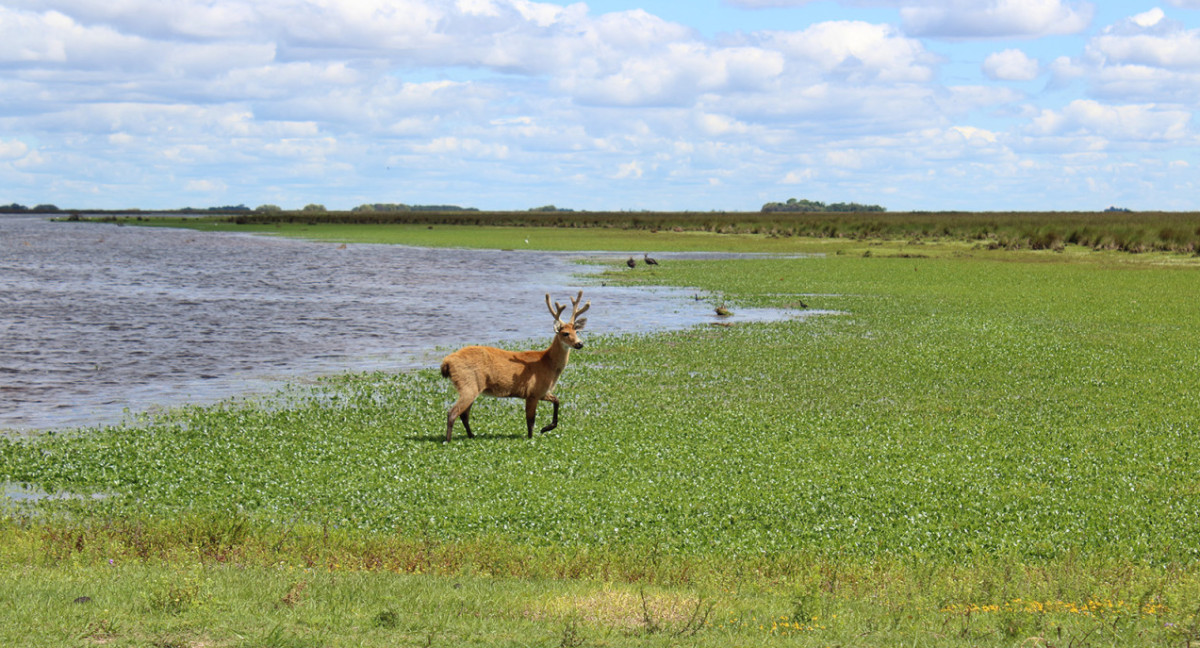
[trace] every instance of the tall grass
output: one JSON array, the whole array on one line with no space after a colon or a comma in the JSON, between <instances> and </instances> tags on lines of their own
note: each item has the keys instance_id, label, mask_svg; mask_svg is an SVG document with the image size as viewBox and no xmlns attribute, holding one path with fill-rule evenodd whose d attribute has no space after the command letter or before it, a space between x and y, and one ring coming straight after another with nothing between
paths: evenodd
<instances>
[{"instance_id":1,"label":"tall grass","mask_svg":"<svg viewBox=\"0 0 1200 648\"><path fill-rule=\"evenodd\" d=\"M255 213L208 217L202 220L240 226L309 225L455 225L459 226L611 229L760 235L767 237L866 240L949 240L975 242L988 247L1010 249L1060 249L1068 243L1098 250L1114 250L1133 253L1160 251L1193 254L1200 250L1200 212L963 212L797 213L728 212L491 212L455 211L451 212L303 212Z\"/></svg>"}]
</instances>

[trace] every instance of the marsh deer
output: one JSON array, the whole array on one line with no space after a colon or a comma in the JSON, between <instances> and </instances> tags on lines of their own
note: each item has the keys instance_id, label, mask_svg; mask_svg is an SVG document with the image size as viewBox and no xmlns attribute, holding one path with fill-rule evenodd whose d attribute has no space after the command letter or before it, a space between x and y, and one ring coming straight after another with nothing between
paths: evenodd
<instances>
[{"instance_id":1,"label":"marsh deer","mask_svg":"<svg viewBox=\"0 0 1200 648\"><path fill-rule=\"evenodd\" d=\"M446 434L446 441L450 442L455 420L460 418L468 438L474 437L469 424L469 415L472 404L481 393L497 397L524 398L528 438L532 438L538 403L543 400L553 403L553 417L551 423L540 429L543 433L554 429L558 424L559 400L551 393L569 358L570 350L583 348L577 333L586 325L586 318L576 319L590 307L590 300L580 308L582 289L572 301L572 314L569 321L563 322L560 317L566 307L556 302L551 306L550 294L546 294L546 304L555 319L554 327L555 335L548 349L516 352L485 346L467 346L445 357L441 364L441 375L451 380L459 396L448 412Z\"/></svg>"}]
</instances>

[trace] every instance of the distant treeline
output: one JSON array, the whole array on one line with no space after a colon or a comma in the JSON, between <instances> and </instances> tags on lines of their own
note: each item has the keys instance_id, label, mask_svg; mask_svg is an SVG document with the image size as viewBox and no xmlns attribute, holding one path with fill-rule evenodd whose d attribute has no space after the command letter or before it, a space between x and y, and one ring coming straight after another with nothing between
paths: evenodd
<instances>
[{"instance_id":1,"label":"distant treeline","mask_svg":"<svg viewBox=\"0 0 1200 648\"><path fill-rule=\"evenodd\" d=\"M17 203L13 203L6 205L0 205L0 213L56 213L60 211L58 207L52 204L40 204L31 208Z\"/></svg>"},{"instance_id":2,"label":"distant treeline","mask_svg":"<svg viewBox=\"0 0 1200 648\"><path fill-rule=\"evenodd\" d=\"M911 241L943 239L973 241L990 248L1062 250L1070 243L1100 250L1120 250L1129 252L1170 251L1195 254L1200 248L1200 212L768 212L624 212L544 211L501 212L461 210L451 211L367 212L363 211L335 212L300 211L230 215L225 221L246 224L300 223L513 226L692 231L726 234L754 234L775 237L797 237L906 240Z\"/></svg>"},{"instance_id":3,"label":"distant treeline","mask_svg":"<svg viewBox=\"0 0 1200 648\"><path fill-rule=\"evenodd\" d=\"M364 204L354 208L350 211L357 213L365 212L370 213L380 212L384 213L407 212L433 212L480 211L475 208L466 208L453 205L409 205L401 203L376 203L374 204Z\"/></svg>"},{"instance_id":4,"label":"distant treeline","mask_svg":"<svg viewBox=\"0 0 1200 648\"><path fill-rule=\"evenodd\" d=\"M842 202L827 204L823 202L804 199L798 200L793 197L783 203L773 201L762 206L761 211L765 213L790 212L815 213L833 212L838 213L879 212L887 211L884 207L877 205L865 205L852 202L847 204Z\"/></svg>"}]
</instances>

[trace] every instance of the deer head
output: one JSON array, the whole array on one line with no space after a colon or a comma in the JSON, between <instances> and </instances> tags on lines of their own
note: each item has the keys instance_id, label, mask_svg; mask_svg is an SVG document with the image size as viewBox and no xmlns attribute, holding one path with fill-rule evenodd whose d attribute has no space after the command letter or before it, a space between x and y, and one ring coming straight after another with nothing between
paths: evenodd
<instances>
[{"instance_id":1,"label":"deer head","mask_svg":"<svg viewBox=\"0 0 1200 648\"><path fill-rule=\"evenodd\" d=\"M582 348L583 344L578 337L577 332L586 326L586 318L576 319L590 307L590 300L580 308L579 304L582 299L582 290L580 290L576 298L571 298L572 308L572 314L569 321L563 323L561 316L565 309L565 305L559 304L556 300L552 306L550 296L546 293L546 305L555 319L554 329L557 335L556 339L563 344L576 349Z\"/></svg>"}]
</instances>

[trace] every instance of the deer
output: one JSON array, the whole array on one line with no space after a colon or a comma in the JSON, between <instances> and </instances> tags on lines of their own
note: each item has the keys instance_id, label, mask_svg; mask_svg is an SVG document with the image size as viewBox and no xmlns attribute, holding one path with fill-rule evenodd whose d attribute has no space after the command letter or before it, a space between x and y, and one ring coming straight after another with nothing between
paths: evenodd
<instances>
[{"instance_id":1,"label":"deer","mask_svg":"<svg viewBox=\"0 0 1200 648\"><path fill-rule=\"evenodd\" d=\"M571 300L572 314L566 323L561 318L566 306L555 301L552 307L550 295L546 293L546 305L555 319L553 339L547 349L515 352L487 346L466 346L446 356L440 366L442 376L451 380L459 396L447 413L446 444L451 441L455 420L460 418L468 438L475 438L469 423L470 409L479 394L524 399L528 439L532 437L539 401L547 401L553 404L553 420L539 431L545 433L557 428L560 402L552 392L559 377L567 364L571 350L584 347L578 333L586 324L586 318L579 318L590 306L590 301L579 307L582 296L582 290Z\"/></svg>"}]
</instances>

